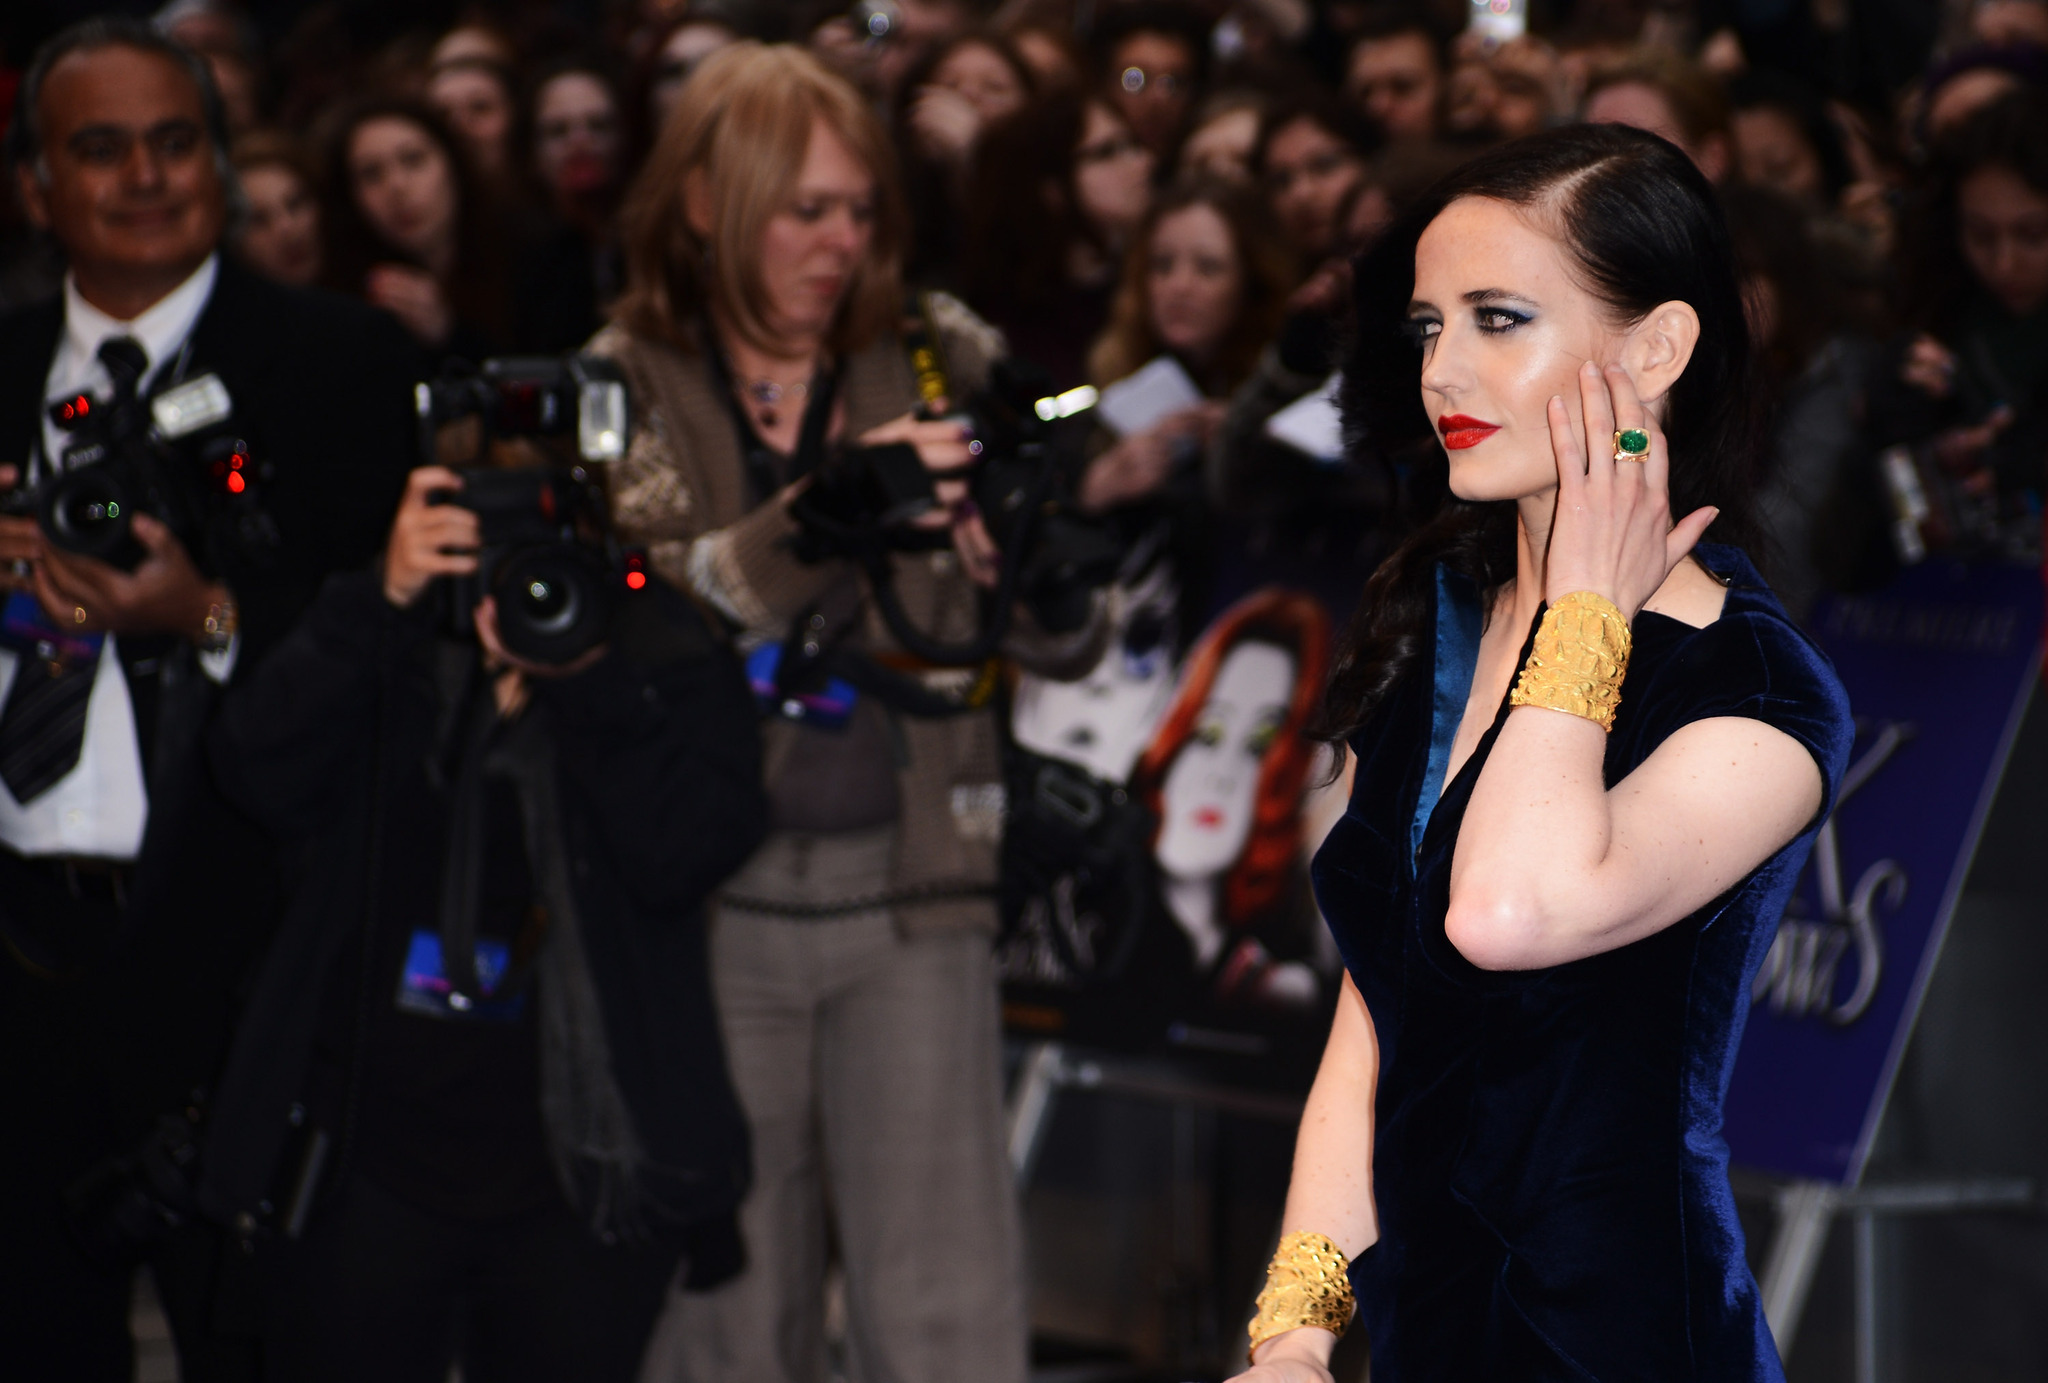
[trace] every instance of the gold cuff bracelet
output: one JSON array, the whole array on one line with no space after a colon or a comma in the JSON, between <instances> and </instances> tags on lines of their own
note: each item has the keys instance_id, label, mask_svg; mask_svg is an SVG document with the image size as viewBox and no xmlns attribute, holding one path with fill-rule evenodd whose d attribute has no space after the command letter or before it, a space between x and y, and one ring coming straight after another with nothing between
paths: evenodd
<instances>
[{"instance_id":1,"label":"gold cuff bracelet","mask_svg":"<svg viewBox=\"0 0 2048 1383\"><path fill-rule=\"evenodd\" d=\"M1591 591L1577 591L1561 597L1548 608L1538 628L1531 651L1509 700L1512 707L1540 706L1590 719L1611 732L1632 645L1630 627L1615 604Z\"/></svg>"},{"instance_id":2,"label":"gold cuff bracelet","mask_svg":"<svg viewBox=\"0 0 2048 1383\"><path fill-rule=\"evenodd\" d=\"M1249 1327L1251 1352L1275 1335L1303 1327L1322 1328L1341 1338L1353 1314L1354 1298L1348 1275L1348 1259L1329 1238L1315 1233L1299 1232L1283 1237L1269 1267L1266 1286L1257 1299L1258 1312Z\"/></svg>"}]
</instances>

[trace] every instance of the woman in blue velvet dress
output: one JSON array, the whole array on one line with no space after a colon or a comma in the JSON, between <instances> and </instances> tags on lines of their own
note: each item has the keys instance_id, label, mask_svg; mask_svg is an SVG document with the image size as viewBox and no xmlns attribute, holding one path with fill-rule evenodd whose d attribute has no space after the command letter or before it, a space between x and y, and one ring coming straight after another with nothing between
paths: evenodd
<instances>
[{"instance_id":1,"label":"woman in blue velvet dress","mask_svg":"<svg viewBox=\"0 0 2048 1383\"><path fill-rule=\"evenodd\" d=\"M1359 269L1359 340L1349 372L1353 413L1384 446L1427 429L1448 462L1451 499L1373 578L1330 693L1331 732L1358 756L1350 807L1315 859L1315 887L1350 974L1301 1130L1280 1252L1262 1302L1248 1383L1326 1383L1347 1270L1379 1383L1425 1380L1782 1380L1728 1188L1720 1117L1754 973L1841 775L1852 734L1841 685L1744 556L1753 461L1749 347L1726 233L1709 185L1673 145L1621 126L1575 126L1498 147L1452 175ZM1573 637L1619 658L1572 664Z\"/></svg>"}]
</instances>

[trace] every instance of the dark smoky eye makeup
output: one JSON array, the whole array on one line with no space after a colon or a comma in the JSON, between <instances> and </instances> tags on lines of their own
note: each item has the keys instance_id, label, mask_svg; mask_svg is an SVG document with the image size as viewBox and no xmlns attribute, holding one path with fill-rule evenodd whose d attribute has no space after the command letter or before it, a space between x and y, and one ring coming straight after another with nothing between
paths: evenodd
<instances>
[{"instance_id":1,"label":"dark smoky eye makeup","mask_svg":"<svg viewBox=\"0 0 2048 1383\"><path fill-rule=\"evenodd\" d=\"M1442 322L1434 317L1409 317L1400 324L1401 333L1410 343L1419 348L1424 346L1442 330Z\"/></svg>"},{"instance_id":2,"label":"dark smoky eye makeup","mask_svg":"<svg viewBox=\"0 0 2048 1383\"><path fill-rule=\"evenodd\" d=\"M1533 321L1533 314L1519 310L1496 305L1480 306L1475 309L1475 320L1480 330L1489 334L1498 334Z\"/></svg>"}]
</instances>

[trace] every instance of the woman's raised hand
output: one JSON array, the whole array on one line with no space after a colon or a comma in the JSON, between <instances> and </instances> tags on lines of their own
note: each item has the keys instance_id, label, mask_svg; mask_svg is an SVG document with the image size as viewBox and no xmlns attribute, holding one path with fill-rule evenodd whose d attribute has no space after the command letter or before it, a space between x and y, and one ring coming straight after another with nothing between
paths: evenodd
<instances>
[{"instance_id":1,"label":"woman's raised hand","mask_svg":"<svg viewBox=\"0 0 2048 1383\"><path fill-rule=\"evenodd\" d=\"M1706 506L1673 525L1670 511L1667 442L1643 405L1626 370L1616 363L1603 369L1589 360L1579 371L1580 410L1576 421L1564 398L1552 397L1547 416L1560 481L1545 565L1545 598L1552 602L1573 591L1591 591L1608 598L1631 620L1696 544L1719 511ZM1626 428L1647 432L1650 448L1642 461L1616 460L1615 433Z\"/></svg>"}]
</instances>

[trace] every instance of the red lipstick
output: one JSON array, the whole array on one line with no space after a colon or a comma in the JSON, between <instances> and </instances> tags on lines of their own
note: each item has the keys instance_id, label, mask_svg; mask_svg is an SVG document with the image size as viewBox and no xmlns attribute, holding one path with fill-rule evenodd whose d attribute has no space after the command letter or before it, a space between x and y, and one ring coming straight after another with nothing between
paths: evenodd
<instances>
[{"instance_id":1,"label":"red lipstick","mask_svg":"<svg viewBox=\"0 0 2048 1383\"><path fill-rule=\"evenodd\" d=\"M1500 429L1498 425L1461 414L1445 414L1440 417L1437 424L1446 448L1452 450L1465 449L1476 445Z\"/></svg>"}]
</instances>

